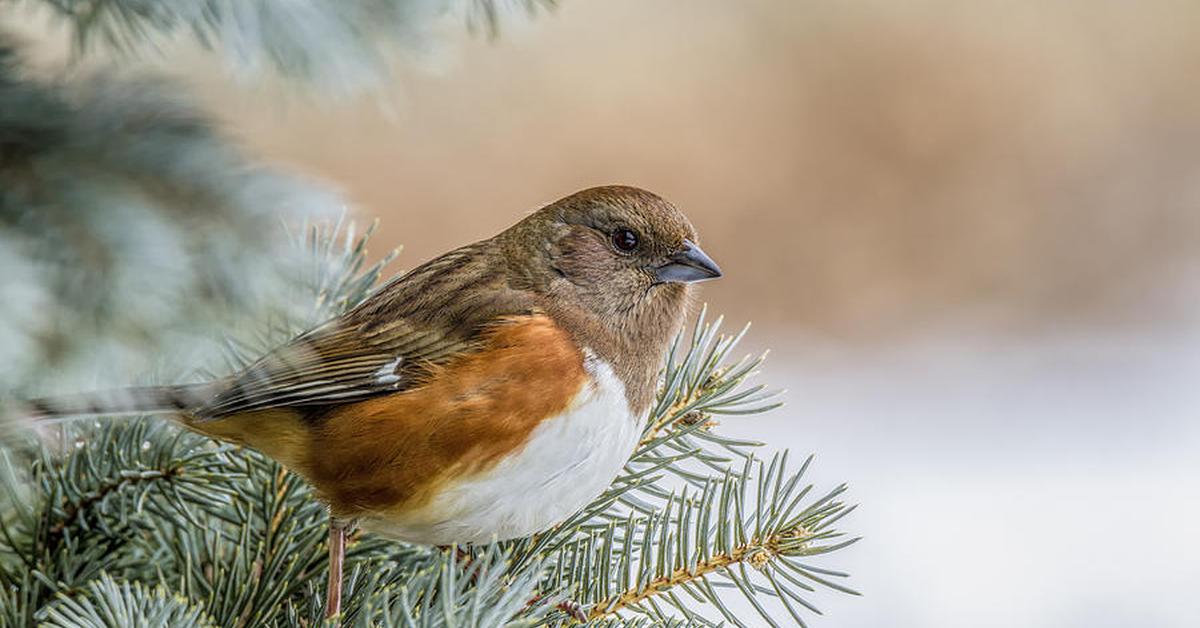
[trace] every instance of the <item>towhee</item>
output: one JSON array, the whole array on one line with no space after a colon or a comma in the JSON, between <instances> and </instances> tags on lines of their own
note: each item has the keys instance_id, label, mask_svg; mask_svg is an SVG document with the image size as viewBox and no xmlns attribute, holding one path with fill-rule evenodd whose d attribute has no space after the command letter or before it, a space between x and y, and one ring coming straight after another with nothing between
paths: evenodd
<instances>
[{"instance_id":1,"label":"towhee","mask_svg":"<svg viewBox=\"0 0 1200 628\"><path fill-rule=\"evenodd\" d=\"M683 324L691 283L721 277L719 268L698 246L694 228L680 211L659 196L634 187L610 186L584 190L542 208L494 237L448 252L396 278L348 312L292 340L230 378L203 385L135 389L117 406L49 399L32 402L40 417L121 412L153 412L174 414L183 425L205 435L258 449L306 479L331 511L330 615L338 613L345 526L352 521L369 530L410 542L440 545L474 543L525 536L559 523L601 493L617 475L637 445L667 345Z\"/></svg>"}]
</instances>

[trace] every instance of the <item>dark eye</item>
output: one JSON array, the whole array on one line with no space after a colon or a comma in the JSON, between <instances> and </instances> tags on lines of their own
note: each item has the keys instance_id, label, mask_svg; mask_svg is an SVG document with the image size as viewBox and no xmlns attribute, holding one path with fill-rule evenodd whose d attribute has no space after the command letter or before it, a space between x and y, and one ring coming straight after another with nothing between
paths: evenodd
<instances>
[{"instance_id":1,"label":"dark eye","mask_svg":"<svg viewBox=\"0 0 1200 628\"><path fill-rule=\"evenodd\" d=\"M619 251L628 252L632 251L637 248L639 241L637 233L628 228L621 227L615 230L612 234L612 240L613 244Z\"/></svg>"}]
</instances>

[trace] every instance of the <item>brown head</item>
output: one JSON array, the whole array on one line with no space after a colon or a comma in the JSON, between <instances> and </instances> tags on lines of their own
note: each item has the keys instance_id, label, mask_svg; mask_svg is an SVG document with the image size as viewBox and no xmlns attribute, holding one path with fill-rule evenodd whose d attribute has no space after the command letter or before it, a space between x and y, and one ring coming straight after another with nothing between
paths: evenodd
<instances>
[{"instance_id":1,"label":"brown head","mask_svg":"<svg viewBox=\"0 0 1200 628\"><path fill-rule=\"evenodd\" d=\"M583 190L540 209L496 238L506 250L515 280L546 298L544 309L617 370L639 409L647 406L652 395L654 378L670 339L679 330L689 304L693 283L722 276L718 266L699 248L694 227L676 207L653 193L634 187L606 186Z\"/></svg>"}]
</instances>

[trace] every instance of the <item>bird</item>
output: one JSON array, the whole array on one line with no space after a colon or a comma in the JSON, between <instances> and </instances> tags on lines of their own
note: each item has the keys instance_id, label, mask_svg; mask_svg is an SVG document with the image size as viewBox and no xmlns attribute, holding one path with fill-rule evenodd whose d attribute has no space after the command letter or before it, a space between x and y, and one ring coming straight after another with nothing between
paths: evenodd
<instances>
[{"instance_id":1,"label":"bird","mask_svg":"<svg viewBox=\"0 0 1200 628\"><path fill-rule=\"evenodd\" d=\"M685 321L696 283L721 277L723 271L700 247L696 230L682 212L664 198L641 188L611 185L585 189L537 209L497 235L444 253L394 278L352 308L281 345L232 376L202 384L127 389L121 395L88 395L30 400L31 414L40 419L109 414L162 414L203 435L258 450L303 478L330 510L328 617L340 614L342 567L347 532L352 526L414 544L462 545L523 537L550 528L586 505L608 487L637 447L668 346Z\"/></svg>"}]
</instances>

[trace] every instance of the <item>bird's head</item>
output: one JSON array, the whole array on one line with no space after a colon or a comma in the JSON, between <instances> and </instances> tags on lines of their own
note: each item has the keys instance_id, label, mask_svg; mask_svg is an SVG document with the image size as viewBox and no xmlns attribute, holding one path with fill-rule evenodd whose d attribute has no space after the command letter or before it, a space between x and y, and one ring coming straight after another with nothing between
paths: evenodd
<instances>
[{"instance_id":1,"label":"bird's head","mask_svg":"<svg viewBox=\"0 0 1200 628\"><path fill-rule=\"evenodd\" d=\"M531 251L525 273L536 289L559 300L575 304L612 329L669 328L672 333L686 309L691 284L722 276L718 265L700 249L695 228L675 206L651 192L628 186L604 186L584 190L550 204L525 219L512 230L522 250Z\"/></svg>"}]
</instances>

